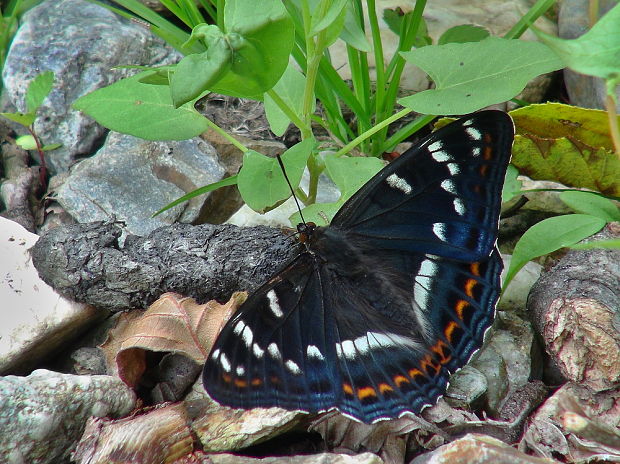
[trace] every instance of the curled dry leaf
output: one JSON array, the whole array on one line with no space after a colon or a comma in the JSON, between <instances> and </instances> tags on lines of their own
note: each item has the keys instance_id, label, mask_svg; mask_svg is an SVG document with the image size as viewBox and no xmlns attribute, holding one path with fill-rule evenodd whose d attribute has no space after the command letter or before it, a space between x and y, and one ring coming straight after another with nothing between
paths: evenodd
<instances>
[{"instance_id":1,"label":"curled dry leaf","mask_svg":"<svg viewBox=\"0 0 620 464\"><path fill-rule=\"evenodd\" d=\"M204 304L197 304L193 298L183 297L173 293L165 293L144 312L134 311L121 315L115 328L110 331L108 338L101 347L105 354L108 367L130 386L135 386L146 369L146 351L180 353L201 364L204 362L218 334L225 323L247 297L245 292L234 293L227 303L221 304L216 301L210 301Z\"/></svg>"}]
</instances>

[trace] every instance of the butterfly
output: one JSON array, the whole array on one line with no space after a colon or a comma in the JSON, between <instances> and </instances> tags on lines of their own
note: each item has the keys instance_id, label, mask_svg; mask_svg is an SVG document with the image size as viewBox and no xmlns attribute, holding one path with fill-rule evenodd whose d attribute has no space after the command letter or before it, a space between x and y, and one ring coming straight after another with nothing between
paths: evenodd
<instances>
[{"instance_id":1,"label":"butterfly","mask_svg":"<svg viewBox=\"0 0 620 464\"><path fill-rule=\"evenodd\" d=\"M335 409L353 419L367 423L418 413L445 393L451 374L465 365L482 344L484 334L493 321L500 286L501 258L496 247L502 188L514 137L514 126L509 116L500 111L482 111L458 120L434 132L380 171L343 205L326 228L303 223L299 227L302 245L297 255L251 295L222 329L203 368L203 383L207 393L219 403L236 408L273 407L316 413Z\"/></svg>"}]
</instances>

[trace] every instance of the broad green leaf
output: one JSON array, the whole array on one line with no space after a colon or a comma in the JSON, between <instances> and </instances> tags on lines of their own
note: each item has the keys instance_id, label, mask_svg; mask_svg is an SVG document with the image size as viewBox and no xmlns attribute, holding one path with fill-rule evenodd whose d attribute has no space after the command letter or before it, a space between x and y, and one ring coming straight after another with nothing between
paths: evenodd
<instances>
[{"instance_id":1,"label":"broad green leaf","mask_svg":"<svg viewBox=\"0 0 620 464\"><path fill-rule=\"evenodd\" d=\"M582 191L565 191L560 193L560 199L572 209L578 213L588 214L605 220L607 222L620 221L620 209L612 201L599 195L593 193Z\"/></svg>"},{"instance_id":2,"label":"broad green leaf","mask_svg":"<svg viewBox=\"0 0 620 464\"><path fill-rule=\"evenodd\" d=\"M52 89L54 81L54 73L51 71L47 71L37 75L30 83L26 95L26 108L28 113L35 113L49 94Z\"/></svg>"},{"instance_id":3,"label":"broad green leaf","mask_svg":"<svg viewBox=\"0 0 620 464\"><path fill-rule=\"evenodd\" d=\"M168 204L158 211L151 216L154 217L179 204L190 200L195 197L218 189L223 187L237 184L237 175L233 175L235 176L228 177L219 181L199 188L192 191Z\"/></svg>"},{"instance_id":4,"label":"broad green leaf","mask_svg":"<svg viewBox=\"0 0 620 464\"><path fill-rule=\"evenodd\" d=\"M553 180L572 187L594 190L610 196L620 196L620 162L614 154L601 148L595 149L566 138L550 139L539 138L533 135L516 135L513 147L513 154L511 162L518 168L521 173L535 179Z\"/></svg>"},{"instance_id":5,"label":"broad green leaf","mask_svg":"<svg viewBox=\"0 0 620 464\"><path fill-rule=\"evenodd\" d=\"M580 73L600 77L604 79L618 79L620 72L620 4L614 7L595 23L590 30L578 38L571 40L566 40L555 37L538 30L534 30L538 37L557 53L567 66Z\"/></svg>"},{"instance_id":6,"label":"broad green leaf","mask_svg":"<svg viewBox=\"0 0 620 464\"><path fill-rule=\"evenodd\" d=\"M175 71L171 76L170 87L173 103L178 107L199 97L206 91L216 85L229 70L231 66L232 53L226 40L222 37L212 38L206 53L187 55L178 64Z\"/></svg>"},{"instance_id":7,"label":"broad green leaf","mask_svg":"<svg viewBox=\"0 0 620 464\"><path fill-rule=\"evenodd\" d=\"M457 43L478 42L490 36L489 31L483 27L469 24L464 24L462 25L455 26L445 31L438 40L438 45L442 45L450 43Z\"/></svg>"},{"instance_id":8,"label":"broad green leaf","mask_svg":"<svg viewBox=\"0 0 620 464\"><path fill-rule=\"evenodd\" d=\"M410 24L410 19L413 15L415 11L411 10L406 13L399 7L392 9L387 8L383 10L383 18L389 29L397 35L400 36L403 22L406 21ZM414 43L414 47L418 48L432 44L432 39L428 35L428 28L423 17L419 19L419 24Z\"/></svg>"},{"instance_id":9,"label":"broad green leaf","mask_svg":"<svg viewBox=\"0 0 620 464\"><path fill-rule=\"evenodd\" d=\"M525 232L515 246L510 265L503 284L505 289L517 273L527 262L535 258L552 252L564 247L572 245L598 232L606 224L604 219L585 214L570 214L546 219L534 225Z\"/></svg>"},{"instance_id":10,"label":"broad green leaf","mask_svg":"<svg viewBox=\"0 0 620 464\"><path fill-rule=\"evenodd\" d=\"M305 77L294 66L290 65L286 70L278 82L273 89L278 95L297 115L301 115L305 83ZM291 122L290 118L286 115L268 94L264 95L264 105L266 116L272 131L276 136L282 136L285 132Z\"/></svg>"},{"instance_id":11,"label":"broad green leaf","mask_svg":"<svg viewBox=\"0 0 620 464\"><path fill-rule=\"evenodd\" d=\"M344 29L344 25L346 17L347 9L342 9L339 14L323 31L323 37L321 45L326 48L333 44L341 35Z\"/></svg>"},{"instance_id":12,"label":"broad green leaf","mask_svg":"<svg viewBox=\"0 0 620 464\"><path fill-rule=\"evenodd\" d=\"M344 18L340 18L346 5L348 0L321 0L317 6L317 7L312 10L316 13L317 10L324 8L325 3L327 6L327 10L321 18L316 14L312 14L311 22L310 35L313 36L332 25L338 21L344 21Z\"/></svg>"},{"instance_id":13,"label":"broad green leaf","mask_svg":"<svg viewBox=\"0 0 620 464\"><path fill-rule=\"evenodd\" d=\"M51 144L43 145L41 148L42 151L51 151L61 147L63 145L60 143L53 143L55 144Z\"/></svg>"},{"instance_id":14,"label":"broad green leaf","mask_svg":"<svg viewBox=\"0 0 620 464\"><path fill-rule=\"evenodd\" d=\"M352 47L360 51L369 53L371 51L371 47L366 37L364 32L351 8L346 8L346 12L343 29L340 36L343 41Z\"/></svg>"},{"instance_id":15,"label":"broad green leaf","mask_svg":"<svg viewBox=\"0 0 620 464\"><path fill-rule=\"evenodd\" d=\"M254 0L238 0L225 2L224 19L226 38L234 52L230 70L215 87L208 90L229 95L250 98L262 97L263 93L273 87L280 78L287 66L294 42L294 25L282 3L277 0L261 0L260 5Z\"/></svg>"},{"instance_id":16,"label":"broad green leaf","mask_svg":"<svg viewBox=\"0 0 620 464\"><path fill-rule=\"evenodd\" d=\"M336 185L341 193L340 203L342 203L352 195L373 176L382 169L385 165L380 159L373 157L343 157L325 156L325 162L326 172Z\"/></svg>"},{"instance_id":17,"label":"broad green leaf","mask_svg":"<svg viewBox=\"0 0 620 464\"><path fill-rule=\"evenodd\" d=\"M0 115L23 126L28 127L34 123L36 117L36 113L0 113Z\"/></svg>"},{"instance_id":18,"label":"broad green leaf","mask_svg":"<svg viewBox=\"0 0 620 464\"><path fill-rule=\"evenodd\" d=\"M244 152L243 164L238 175L238 189L243 199L249 207L258 212L263 213L277 207L292 194L277 159L266 156L252 150ZM308 158L312 150L314 143L314 139L306 139L287 150L281 157L293 189L299 185Z\"/></svg>"},{"instance_id":19,"label":"broad green leaf","mask_svg":"<svg viewBox=\"0 0 620 464\"><path fill-rule=\"evenodd\" d=\"M613 142L610 135L608 116L606 111L576 107L559 103L545 103L543 104L534 104L511 111L510 114L515 123L517 134L533 134L541 138L554 139L562 137L569 137L592 147L602 147L608 150L614 150ZM617 118L620 124L620 117Z\"/></svg>"},{"instance_id":20,"label":"broad green leaf","mask_svg":"<svg viewBox=\"0 0 620 464\"><path fill-rule=\"evenodd\" d=\"M73 108L84 112L109 129L128 134L148 140L183 140L191 138L205 131L208 127L208 121L196 111L190 102L176 109L172 104L169 88L165 86L144 84L139 81L147 73L141 73L132 77L121 80L111 85L81 97L72 104Z\"/></svg>"},{"instance_id":21,"label":"broad green leaf","mask_svg":"<svg viewBox=\"0 0 620 464\"><path fill-rule=\"evenodd\" d=\"M547 47L540 43L490 37L479 42L427 46L408 52L402 52L403 58L426 71L435 83L436 89L428 90L400 99L399 103L420 113L429 114L465 114L493 104L509 100L522 91L529 80L541 74L560 69L563 65L559 58Z\"/></svg>"}]
</instances>

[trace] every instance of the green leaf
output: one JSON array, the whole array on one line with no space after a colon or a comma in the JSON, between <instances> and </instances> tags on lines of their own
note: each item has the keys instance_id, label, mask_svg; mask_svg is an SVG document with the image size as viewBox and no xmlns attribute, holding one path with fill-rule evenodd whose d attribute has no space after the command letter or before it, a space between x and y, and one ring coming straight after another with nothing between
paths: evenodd
<instances>
[{"instance_id":1,"label":"green leaf","mask_svg":"<svg viewBox=\"0 0 620 464\"><path fill-rule=\"evenodd\" d=\"M53 143L55 144L51 144L43 145L41 148L42 151L52 151L56 149L61 147L63 145L60 143Z\"/></svg>"},{"instance_id":2,"label":"green leaf","mask_svg":"<svg viewBox=\"0 0 620 464\"><path fill-rule=\"evenodd\" d=\"M173 102L176 108L198 98L206 91L216 85L229 70L231 66L232 53L225 38L221 35L217 37L210 37L210 41L206 52L186 56L179 62L170 80L170 88Z\"/></svg>"},{"instance_id":3,"label":"green leaf","mask_svg":"<svg viewBox=\"0 0 620 464\"><path fill-rule=\"evenodd\" d=\"M52 89L54 81L54 73L51 71L47 71L37 75L30 83L26 95L26 108L28 113L36 113L37 110L41 105Z\"/></svg>"},{"instance_id":4,"label":"green leaf","mask_svg":"<svg viewBox=\"0 0 620 464\"><path fill-rule=\"evenodd\" d=\"M358 22L357 18L353 12L352 8L346 8L346 12L343 29L339 37L346 43L352 47L362 52L371 52L371 47L369 41L368 41L362 28Z\"/></svg>"},{"instance_id":5,"label":"green leaf","mask_svg":"<svg viewBox=\"0 0 620 464\"><path fill-rule=\"evenodd\" d=\"M324 4L328 4L326 13L321 17L313 13L311 20L310 35L313 36L315 35L339 21L344 21L344 18L340 18L346 5L348 0L322 0L312 11L320 11L324 8Z\"/></svg>"},{"instance_id":6,"label":"green leaf","mask_svg":"<svg viewBox=\"0 0 620 464\"><path fill-rule=\"evenodd\" d=\"M266 156L252 150L244 152L243 164L238 175L238 189L243 199L249 207L258 212L263 213L277 207L292 194L277 159ZM289 148L281 157L292 186L294 190L300 183L306 163L315 143L314 139L307 139Z\"/></svg>"},{"instance_id":7,"label":"green leaf","mask_svg":"<svg viewBox=\"0 0 620 464\"><path fill-rule=\"evenodd\" d=\"M620 249L620 239L610 239L608 240L598 240L586 243L582 243L570 246L571 249L594 249L598 248L613 249Z\"/></svg>"},{"instance_id":8,"label":"green leaf","mask_svg":"<svg viewBox=\"0 0 620 464\"><path fill-rule=\"evenodd\" d=\"M36 113L0 113L0 115L23 126L28 127L34 123L36 117Z\"/></svg>"},{"instance_id":9,"label":"green leaf","mask_svg":"<svg viewBox=\"0 0 620 464\"><path fill-rule=\"evenodd\" d=\"M306 222L312 222L319 226L327 226L344 202L338 201L337 202L325 203L314 203L302 209L303 216ZM295 225L302 222L299 212L296 212L289 217L291 224Z\"/></svg>"},{"instance_id":10,"label":"green leaf","mask_svg":"<svg viewBox=\"0 0 620 464\"><path fill-rule=\"evenodd\" d=\"M605 220L607 222L620 221L620 210L612 201L600 195L583 191L565 191L560 193L560 199L571 208L578 213L588 214Z\"/></svg>"},{"instance_id":11,"label":"green leaf","mask_svg":"<svg viewBox=\"0 0 620 464\"><path fill-rule=\"evenodd\" d=\"M154 217L179 204L190 200L195 197L218 189L223 187L237 184L237 175L229 177L214 183L201 187L190 192L184 195L168 204L158 211L151 216Z\"/></svg>"},{"instance_id":12,"label":"green leaf","mask_svg":"<svg viewBox=\"0 0 620 464\"><path fill-rule=\"evenodd\" d=\"M606 79L617 79L620 73L620 3L606 13L590 30L578 38L571 40L566 40L555 37L538 30L534 29L539 38L558 54L566 65L575 71L584 74L600 77Z\"/></svg>"},{"instance_id":13,"label":"green leaf","mask_svg":"<svg viewBox=\"0 0 620 464\"><path fill-rule=\"evenodd\" d=\"M369 180L373 176L382 169L385 165L380 159L373 157L345 157L325 156L325 162L326 172L336 185L342 194L339 201L342 204Z\"/></svg>"},{"instance_id":14,"label":"green leaf","mask_svg":"<svg viewBox=\"0 0 620 464\"><path fill-rule=\"evenodd\" d=\"M305 76L292 65L286 68L286 70L278 82L273 89L284 102L298 115L300 115L303 107L303 99L305 83ZM264 95L264 105L266 116L272 131L278 137L283 135L291 122L290 118L286 115L268 94Z\"/></svg>"},{"instance_id":15,"label":"green leaf","mask_svg":"<svg viewBox=\"0 0 620 464\"><path fill-rule=\"evenodd\" d=\"M18 146L25 150L33 150L37 149L36 141L32 135L28 134L29 135L24 135L17 137L15 141Z\"/></svg>"},{"instance_id":16,"label":"green leaf","mask_svg":"<svg viewBox=\"0 0 620 464\"><path fill-rule=\"evenodd\" d=\"M121 80L111 85L81 97L72 104L73 108L84 112L106 127L115 131L132 135L148 140L183 140L191 138L205 131L208 127L208 121L196 111L190 102L176 109L172 103L169 89L165 86L144 84L139 81L147 73L141 73L132 77Z\"/></svg>"},{"instance_id":17,"label":"green leaf","mask_svg":"<svg viewBox=\"0 0 620 464\"><path fill-rule=\"evenodd\" d=\"M522 184L520 180L518 180L519 171L511 164L507 168L505 179L502 190L502 202L506 202L513 198L514 196L518 195L522 188Z\"/></svg>"},{"instance_id":18,"label":"green leaf","mask_svg":"<svg viewBox=\"0 0 620 464\"><path fill-rule=\"evenodd\" d=\"M225 2L224 18L226 38L234 52L230 70L214 88L208 90L228 95L249 98L261 97L264 92L272 88L280 78L287 66L294 42L294 25L282 3L277 0L261 0L260 5L254 0L238 0Z\"/></svg>"},{"instance_id":19,"label":"green leaf","mask_svg":"<svg viewBox=\"0 0 620 464\"><path fill-rule=\"evenodd\" d=\"M558 57L547 47L540 43L490 37L479 42L428 46L408 52L402 52L403 58L421 68L435 81L436 89L428 90L400 99L399 103L420 113L437 115L442 114L465 114L493 104L509 100L522 91L529 80L541 74L559 69L563 66Z\"/></svg>"},{"instance_id":20,"label":"green leaf","mask_svg":"<svg viewBox=\"0 0 620 464\"><path fill-rule=\"evenodd\" d=\"M572 245L598 232L605 224L605 220L590 215L580 214L571 214L546 219L534 225L524 233L515 246L510 265L503 284L504 290L520 269L529 261L535 258L552 252L564 247Z\"/></svg>"},{"instance_id":21,"label":"green leaf","mask_svg":"<svg viewBox=\"0 0 620 464\"><path fill-rule=\"evenodd\" d=\"M464 24L462 25L455 26L445 31L438 40L438 45L442 45L450 43L457 43L478 42L490 36L489 31L483 27L469 24Z\"/></svg>"}]
</instances>

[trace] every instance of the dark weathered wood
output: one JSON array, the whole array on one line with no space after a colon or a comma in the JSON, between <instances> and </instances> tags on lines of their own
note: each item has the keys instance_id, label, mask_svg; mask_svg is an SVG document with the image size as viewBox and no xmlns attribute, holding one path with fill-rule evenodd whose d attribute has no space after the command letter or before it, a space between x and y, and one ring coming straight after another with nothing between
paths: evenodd
<instances>
[{"instance_id":1,"label":"dark weathered wood","mask_svg":"<svg viewBox=\"0 0 620 464\"><path fill-rule=\"evenodd\" d=\"M252 290L265 281L288 259L292 256L299 245L281 230L263 226L244 228L228 225L199 225L176 224L156 230L146 237L128 236L121 247L118 241L122 231L120 224L97 222L53 229L44 234L32 249L33 261L42 279L63 295L71 299L114 311L146 307L165 292L174 292L193 297L200 302L212 299L224 301L236 290Z\"/></svg>"}]
</instances>

